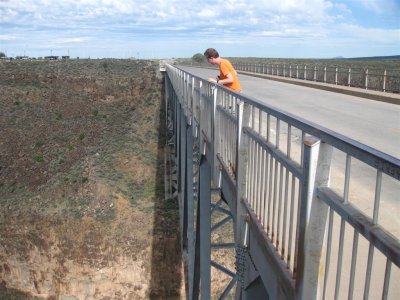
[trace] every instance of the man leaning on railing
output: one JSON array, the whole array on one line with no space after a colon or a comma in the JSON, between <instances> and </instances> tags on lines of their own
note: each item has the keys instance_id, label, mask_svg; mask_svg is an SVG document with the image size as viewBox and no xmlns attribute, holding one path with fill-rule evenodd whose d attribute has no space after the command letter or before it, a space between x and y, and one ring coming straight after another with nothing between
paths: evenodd
<instances>
[{"instance_id":1,"label":"man leaning on railing","mask_svg":"<svg viewBox=\"0 0 400 300\"><path fill-rule=\"evenodd\" d=\"M241 85L237 75L236 71L232 65L229 60L220 57L218 51L212 48L208 48L204 53L204 55L207 59L209 63L219 66L220 75L216 79L212 78L209 78L208 81L214 83L223 85L238 92L242 91L241 90Z\"/></svg>"}]
</instances>

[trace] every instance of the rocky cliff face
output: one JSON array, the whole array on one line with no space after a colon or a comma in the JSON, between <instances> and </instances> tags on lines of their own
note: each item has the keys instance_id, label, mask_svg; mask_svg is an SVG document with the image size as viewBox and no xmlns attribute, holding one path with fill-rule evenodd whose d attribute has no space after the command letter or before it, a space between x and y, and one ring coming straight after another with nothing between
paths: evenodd
<instances>
[{"instance_id":1,"label":"rocky cliff face","mask_svg":"<svg viewBox=\"0 0 400 300\"><path fill-rule=\"evenodd\" d=\"M1 62L0 83L0 150L0 298L11 297L13 291L24 292L26 299L37 297L48 299L177 299L184 297L178 223L178 208L176 202L164 200L162 183L164 138L163 134L163 105L162 81L157 75L157 65L147 61L109 60L76 60L72 61L43 61Z\"/></svg>"}]
</instances>

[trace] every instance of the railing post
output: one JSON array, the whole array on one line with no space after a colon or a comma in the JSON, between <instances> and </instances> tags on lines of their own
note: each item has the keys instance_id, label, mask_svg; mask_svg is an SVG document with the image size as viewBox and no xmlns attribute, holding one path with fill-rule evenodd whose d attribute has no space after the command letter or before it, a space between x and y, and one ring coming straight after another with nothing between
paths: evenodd
<instances>
[{"instance_id":1,"label":"railing post","mask_svg":"<svg viewBox=\"0 0 400 300\"><path fill-rule=\"evenodd\" d=\"M368 87L368 69L367 67L365 74L365 88L367 91Z\"/></svg>"},{"instance_id":2,"label":"railing post","mask_svg":"<svg viewBox=\"0 0 400 300\"><path fill-rule=\"evenodd\" d=\"M299 69L297 64L296 68L297 67L296 76L297 80L299 77Z\"/></svg>"},{"instance_id":3,"label":"railing post","mask_svg":"<svg viewBox=\"0 0 400 300\"><path fill-rule=\"evenodd\" d=\"M327 68L325 65L324 70L324 83L326 83L327 77Z\"/></svg>"},{"instance_id":4,"label":"railing post","mask_svg":"<svg viewBox=\"0 0 400 300\"><path fill-rule=\"evenodd\" d=\"M317 68L318 67L314 66L314 81L318 80L317 79Z\"/></svg>"},{"instance_id":5,"label":"railing post","mask_svg":"<svg viewBox=\"0 0 400 300\"><path fill-rule=\"evenodd\" d=\"M307 80L307 67L305 64L304 69L304 80Z\"/></svg>"},{"instance_id":6,"label":"railing post","mask_svg":"<svg viewBox=\"0 0 400 300\"><path fill-rule=\"evenodd\" d=\"M386 83L387 75L387 71L385 68L384 72L383 81L383 92L386 92Z\"/></svg>"},{"instance_id":7,"label":"railing post","mask_svg":"<svg viewBox=\"0 0 400 300\"><path fill-rule=\"evenodd\" d=\"M289 76L291 79L292 75L292 67L290 64L289 69Z\"/></svg>"},{"instance_id":8,"label":"railing post","mask_svg":"<svg viewBox=\"0 0 400 300\"><path fill-rule=\"evenodd\" d=\"M349 67L348 78L348 86L351 86L351 67Z\"/></svg>"},{"instance_id":9,"label":"railing post","mask_svg":"<svg viewBox=\"0 0 400 300\"><path fill-rule=\"evenodd\" d=\"M337 86L338 82L338 67L336 67L335 70L335 83Z\"/></svg>"},{"instance_id":10,"label":"railing post","mask_svg":"<svg viewBox=\"0 0 400 300\"><path fill-rule=\"evenodd\" d=\"M298 265L296 276L296 299L319 299L323 283L319 275L324 268L321 264L321 260L326 223L328 212L328 205L316 196L316 190L320 187L325 187L329 186L330 180L330 170L333 148L332 146L322 142L313 137L304 140L304 177L301 188L300 218L299 223Z\"/></svg>"},{"instance_id":11,"label":"railing post","mask_svg":"<svg viewBox=\"0 0 400 300\"><path fill-rule=\"evenodd\" d=\"M286 71L285 64L283 64L283 77L286 77L286 73L285 75Z\"/></svg>"},{"instance_id":12,"label":"railing post","mask_svg":"<svg viewBox=\"0 0 400 300\"><path fill-rule=\"evenodd\" d=\"M248 139L243 134L243 127L249 124L250 112L250 108L248 104L242 101L237 104L237 114L238 118L237 133L237 142L236 146L237 148L236 155L237 174L236 187L237 191L236 206L236 217L235 240L237 247L247 247L246 236L246 220L247 214L246 209L242 203L241 199L245 197L246 185L247 164L248 160ZM242 285L238 282L236 290L236 299L241 299Z\"/></svg>"},{"instance_id":13,"label":"railing post","mask_svg":"<svg viewBox=\"0 0 400 300\"><path fill-rule=\"evenodd\" d=\"M212 154L212 160L211 164L212 168L212 178L214 185L214 186L218 186L218 179L219 169L217 165L216 166L217 159L217 155L220 150L220 138L217 134L221 131L219 127L220 125L218 121L220 119L215 115L217 114L218 96L218 88L214 88L213 90L212 105L211 128L211 132Z\"/></svg>"}]
</instances>

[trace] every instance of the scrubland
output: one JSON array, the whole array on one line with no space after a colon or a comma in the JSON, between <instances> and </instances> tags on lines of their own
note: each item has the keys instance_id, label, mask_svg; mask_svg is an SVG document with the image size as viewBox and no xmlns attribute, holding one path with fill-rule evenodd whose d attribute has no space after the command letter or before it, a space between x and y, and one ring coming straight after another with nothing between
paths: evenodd
<instances>
[{"instance_id":1,"label":"scrubland","mask_svg":"<svg viewBox=\"0 0 400 300\"><path fill-rule=\"evenodd\" d=\"M163 82L156 62L141 60L62 60L56 61L0 61L0 285L0 299L120 299L179 299L183 290L177 202L170 200L165 201L163 187L164 139Z\"/></svg>"}]
</instances>

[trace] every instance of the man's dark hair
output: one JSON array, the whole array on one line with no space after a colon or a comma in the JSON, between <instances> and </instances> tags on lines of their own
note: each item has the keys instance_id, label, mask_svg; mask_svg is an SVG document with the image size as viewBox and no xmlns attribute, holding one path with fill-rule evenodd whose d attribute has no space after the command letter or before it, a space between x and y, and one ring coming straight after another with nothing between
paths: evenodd
<instances>
[{"instance_id":1,"label":"man's dark hair","mask_svg":"<svg viewBox=\"0 0 400 300\"><path fill-rule=\"evenodd\" d=\"M217 50L213 48L208 48L204 53L204 55L207 59L212 58L218 58L219 56L219 54Z\"/></svg>"}]
</instances>

